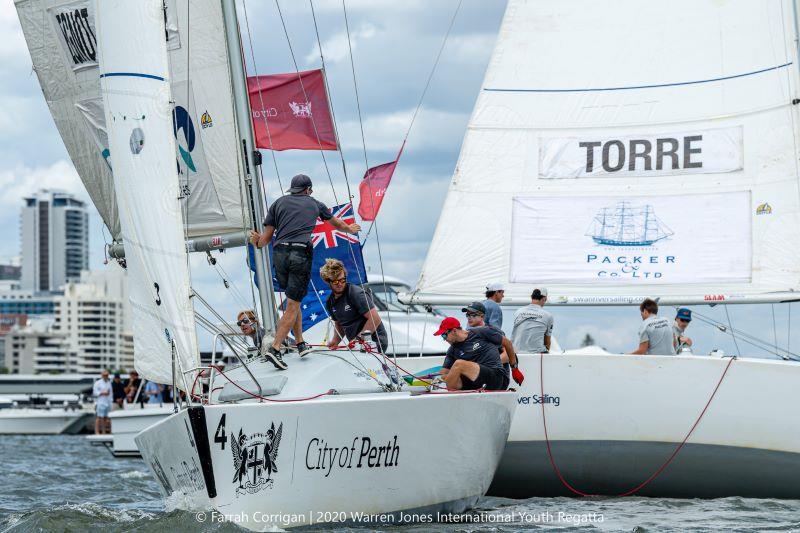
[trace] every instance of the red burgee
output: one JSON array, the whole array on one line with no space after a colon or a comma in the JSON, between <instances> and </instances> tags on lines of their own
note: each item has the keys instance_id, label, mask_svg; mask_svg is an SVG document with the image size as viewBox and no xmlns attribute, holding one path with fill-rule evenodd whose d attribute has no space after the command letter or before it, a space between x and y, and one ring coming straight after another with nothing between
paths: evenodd
<instances>
[{"instance_id":1,"label":"red burgee","mask_svg":"<svg viewBox=\"0 0 800 533\"><path fill-rule=\"evenodd\" d=\"M248 77L247 82L257 148L279 150L299 149L304 150L338 150L322 71L322 69L298 72Z\"/></svg>"},{"instance_id":2,"label":"red burgee","mask_svg":"<svg viewBox=\"0 0 800 533\"><path fill-rule=\"evenodd\" d=\"M359 185L360 200L358 210L359 215L363 221L371 221L375 220L399 159L399 155L395 161L370 168L366 173Z\"/></svg>"}]
</instances>

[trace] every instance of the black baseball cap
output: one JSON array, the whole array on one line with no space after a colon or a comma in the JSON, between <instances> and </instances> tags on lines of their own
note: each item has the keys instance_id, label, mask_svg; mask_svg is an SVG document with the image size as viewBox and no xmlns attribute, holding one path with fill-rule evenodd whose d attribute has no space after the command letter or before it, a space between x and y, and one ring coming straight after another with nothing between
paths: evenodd
<instances>
[{"instance_id":1,"label":"black baseball cap","mask_svg":"<svg viewBox=\"0 0 800 533\"><path fill-rule=\"evenodd\" d=\"M484 304L478 301L474 301L466 307L462 308L462 312L468 313L466 312L478 313L484 315L486 314L486 310Z\"/></svg>"},{"instance_id":2,"label":"black baseball cap","mask_svg":"<svg viewBox=\"0 0 800 533\"><path fill-rule=\"evenodd\" d=\"M302 174L298 174L293 177L291 181L291 185L287 192L292 193L292 194L301 192L307 189L312 187L312 182L310 178L306 175Z\"/></svg>"}]
</instances>

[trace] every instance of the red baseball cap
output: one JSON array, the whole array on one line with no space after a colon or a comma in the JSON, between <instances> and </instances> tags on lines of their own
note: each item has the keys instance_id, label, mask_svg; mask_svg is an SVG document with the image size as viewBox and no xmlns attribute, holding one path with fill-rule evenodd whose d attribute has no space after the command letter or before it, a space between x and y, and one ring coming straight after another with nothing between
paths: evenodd
<instances>
[{"instance_id":1,"label":"red baseball cap","mask_svg":"<svg viewBox=\"0 0 800 533\"><path fill-rule=\"evenodd\" d=\"M442 320L438 330L432 335L439 336L452 329L457 329L462 327L459 320L453 317L447 317Z\"/></svg>"}]
</instances>

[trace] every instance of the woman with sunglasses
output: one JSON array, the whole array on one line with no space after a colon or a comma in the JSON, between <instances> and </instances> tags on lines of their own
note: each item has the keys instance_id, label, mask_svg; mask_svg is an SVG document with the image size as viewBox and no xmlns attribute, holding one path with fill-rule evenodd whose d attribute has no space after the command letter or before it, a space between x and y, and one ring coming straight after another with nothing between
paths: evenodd
<instances>
[{"instance_id":1,"label":"woman with sunglasses","mask_svg":"<svg viewBox=\"0 0 800 533\"><path fill-rule=\"evenodd\" d=\"M240 327L240 332L248 337L256 349L260 349L266 331L261 327L255 314L252 310L244 310L238 313L236 325Z\"/></svg>"},{"instance_id":2,"label":"woman with sunglasses","mask_svg":"<svg viewBox=\"0 0 800 533\"><path fill-rule=\"evenodd\" d=\"M360 286L348 283L346 279L347 272L342 262L335 259L327 259L320 271L321 278L330 286L332 292L326 303L326 309L334 325L334 334L328 346L332 348L338 345L343 337L351 341L370 332L369 338L383 354L387 346L387 333L376 308L372 297Z\"/></svg>"}]
</instances>

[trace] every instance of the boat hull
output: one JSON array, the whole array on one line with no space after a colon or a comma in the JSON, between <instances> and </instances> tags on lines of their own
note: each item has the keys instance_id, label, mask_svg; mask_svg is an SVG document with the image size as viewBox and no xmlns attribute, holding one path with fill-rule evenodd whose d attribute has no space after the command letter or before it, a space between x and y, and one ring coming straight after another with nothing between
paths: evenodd
<instances>
[{"instance_id":1,"label":"boat hull","mask_svg":"<svg viewBox=\"0 0 800 533\"><path fill-rule=\"evenodd\" d=\"M92 413L87 411L57 408L58 409L45 409L13 408L0 411L0 435L25 434L50 435L65 434L76 434L82 431L89 420L93 417Z\"/></svg>"},{"instance_id":2,"label":"boat hull","mask_svg":"<svg viewBox=\"0 0 800 533\"><path fill-rule=\"evenodd\" d=\"M574 495L556 475L547 450L542 414L544 406L552 456L564 479L581 492L606 495L623 494L644 482L668 460L698 419L718 383L720 387L689 439L668 466L636 494L663 497L715 497L736 496L784 498L800 498L800 420L794 411L800 399L800 364L789 362L742 358L734 360L720 383L729 359L695 356L578 355L574 354L544 355L544 377L542 386L539 355L522 354L518 357L526 379L522 387L507 446L489 494L516 497ZM436 365L436 358L400 360L400 364L411 371L423 371Z\"/></svg>"},{"instance_id":3,"label":"boat hull","mask_svg":"<svg viewBox=\"0 0 800 533\"><path fill-rule=\"evenodd\" d=\"M166 418L173 413L173 405L149 404L142 405L136 404L132 405L128 404L125 409L114 411L110 414L112 437L112 454L117 457L137 457L141 455L134 439L141 431Z\"/></svg>"},{"instance_id":4,"label":"boat hull","mask_svg":"<svg viewBox=\"0 0 800 533\"><path fill-rule=\"evenodd\" d=\"M308 525L321 522L363 521L366 515L394 516L393 520L402 520L402 512L463 512L487 491L504 448L517 397L514 393L432 394L385 393L327 397L322 399L287 403L258 403L194 407L174 415L142 432L135 440L169 501L178 501L183 508L212 508L216 513L251 529ZM270 450L275 461L269 465Z\"/></svg>"}]
</instances>

